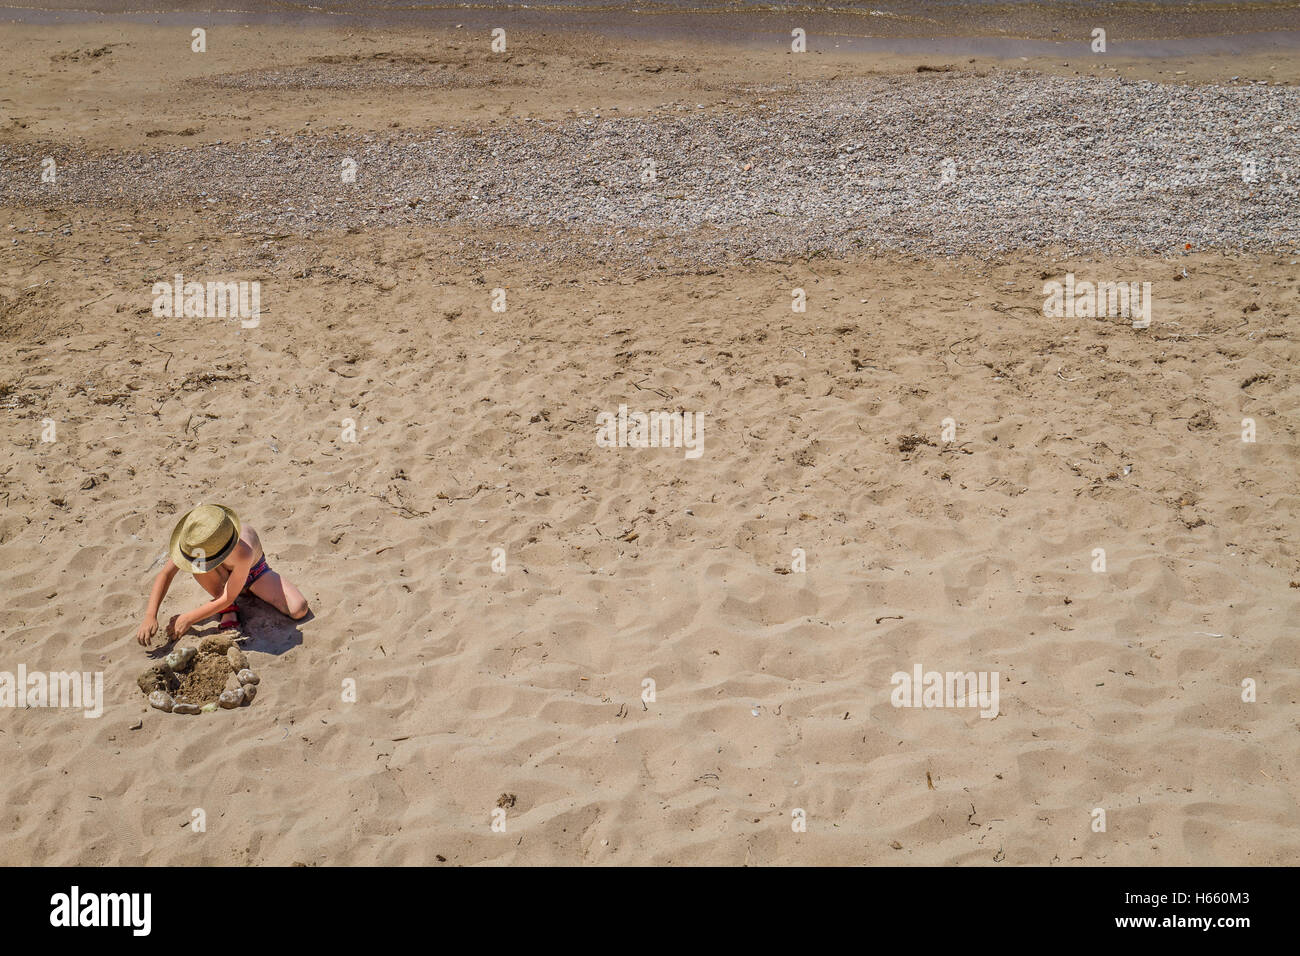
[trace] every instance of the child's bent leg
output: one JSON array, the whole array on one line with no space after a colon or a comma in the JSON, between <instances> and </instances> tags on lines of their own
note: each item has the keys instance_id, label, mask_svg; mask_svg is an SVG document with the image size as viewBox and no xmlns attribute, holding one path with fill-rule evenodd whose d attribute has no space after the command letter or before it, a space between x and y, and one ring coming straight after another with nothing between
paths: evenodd
<instances>
[{"instance_id":1,"label":"child's bent leg","mask_svg":"<svg viewBox=\"0 0 1300 956\"><path fill-rule=\"evenodd\" d=\"M222 597L230 573L223 567L219 566L211 571L194 575L196 581L214 598ZM224 611L220 614L221 624L232 627L237 619L234 612Z\"/></svg>"},{"instance_id":2,"label":"child's bent leg","mask_svg":"<svg viewBox=\"0 0 1300 956\"><path fill-rule=\"evenodd\" d=\"M253 582L249 589L252 593L284 614L295 620L305 617L309 608L306 600L299 590L273 570L268 569Z\"/></svg>"}]
</instances>

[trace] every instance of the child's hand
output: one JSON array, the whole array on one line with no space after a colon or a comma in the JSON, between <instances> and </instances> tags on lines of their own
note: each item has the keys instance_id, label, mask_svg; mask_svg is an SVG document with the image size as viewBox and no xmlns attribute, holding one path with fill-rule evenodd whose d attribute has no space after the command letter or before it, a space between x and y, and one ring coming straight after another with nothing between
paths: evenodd
<instances>
[{"instance_id":1,"label":"child's hand","mask_svg":"<svg viewBox=\"0 0 1300 956\"><path fill-rule=\"evenodd\" d=\"M171 639L176 639L188 632L192 625L192 623L186 614L172 616L167 627L167 633Z\"/></svg>"},{"instance_id":2,"label":"child's hand","mask_svg":"<svg viewBox=\"0 0 1300 956\"><path fill-rule=\"evenodd\" d=\"M136 637L138 642L144 646L149 646L153 637L156 633L158 629L158 622L152 615L145 618L138 628Z\"/></svg>"}]
</instances>

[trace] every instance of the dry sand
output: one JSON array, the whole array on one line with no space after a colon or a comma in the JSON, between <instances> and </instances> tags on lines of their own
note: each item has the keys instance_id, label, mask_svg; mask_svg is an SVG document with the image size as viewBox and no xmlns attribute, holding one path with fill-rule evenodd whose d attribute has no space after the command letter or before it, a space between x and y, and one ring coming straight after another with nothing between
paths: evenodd
<instances>
[{"instance_id":1,"label":"dry sand","mask_svg":"<svg viewBox=\"0 0 1300 956\"><path fill-rule=\"evenodd\" d=\"M186 202L120 209L9 202L0 208L0 670L104 671L105 711L0 710L0 862L7 864L1294 864L1298 850L1297 257L1291 249L1060 257L1051 249L1010 252L993 262L903 255L730 263L697 270L508 255L511 235L473 235L465 226L232 235L218 216ZM0 51L7 66L0 143L60 143L72 151L150 148L257 137L265 128L376 131L390 124L478 127L512 117L620 106L627 114L679 98L735 99L734 83L783 82L789 56L561 42L530 84L445 88L241 92L233 103L182 69L216 74L418 44L410 37L247 30L200 67L162 62L163 34L143 27L5 27ZM315 616L296 623L244 600L249 662L262 676L250 708L188 718L150 711L134 682L151 658L132 641L151 579L177 513L203 499L236 507L259 531L272 566L302 587ZM262 281L262 324L154 317L150 285L181 273ZM1044 279L1133 278L1153 282L1152 326L1041 314ZM705 415L704 452L596 447L597 413L680 408ZM925 670L998 671L1001 711L894 708L890 675ZM1130 72L1179 83L1237 75L1293 83L1297 65L1273 57L1132 65ZM842 69L914 72L918 61L815 65L811 79ZM197 586L178 576L162 619L200 603ZM465 75L500 68L465 52ZM508 290L508 312L490 310L493 288ZM466 248L500 239L491 262ZM806 573L788 571L793 548L804 549ZM807 812L807 833L791 832L791 811ZM1258 701L1242 702L1243 679L1258 681ZM57 422L58 442L40 441L44 419ZM505 809L506 833L491 830L493 810Z\"/></svg>"}]
</instances>

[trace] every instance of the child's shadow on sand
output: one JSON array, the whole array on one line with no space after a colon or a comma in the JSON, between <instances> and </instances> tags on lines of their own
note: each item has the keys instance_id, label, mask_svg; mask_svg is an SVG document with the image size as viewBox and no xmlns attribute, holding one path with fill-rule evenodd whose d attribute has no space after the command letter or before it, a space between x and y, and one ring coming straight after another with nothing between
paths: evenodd
<instances>
[{"instance_id":1,"label":"child's shadow on sand","mask_svg":"<svg viewBox=\"0 0 1300 956\"><path fill-rule=\"evenodd\" d=\"M310 611L302 619L294 620L254 597L240 602L241 623L237 633L245 639L239 641L239 646L244 650L280 656L303 643L303 637L300 626L314 619L314 613Z\"/></svg>"},{"instance_id":2,"label":"child's shadow on sand","mask_svg":"<svg viewBox=\"0 0 1300 956\"><path fill-rule=\"evenodd\" d=\"M238 646L244 649L279 656L304 643L300 625L315 619L312 610L301 619L293 620L256 597L242 599L239 606L240 626L231 633L238 639ZM191 629L178 643L167 639L161 645L149 648L149 657L160 660L181 644L198 644L206 637L222 633L215 617L210 622Z\"/></svg>"}]
</instances>

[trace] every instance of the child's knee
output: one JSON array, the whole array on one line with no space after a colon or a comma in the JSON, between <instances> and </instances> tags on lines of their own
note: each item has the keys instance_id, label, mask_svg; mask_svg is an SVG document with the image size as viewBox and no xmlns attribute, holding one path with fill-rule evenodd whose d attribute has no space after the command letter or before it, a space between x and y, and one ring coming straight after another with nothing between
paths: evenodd
<instances>
[{"instance_id":1,"label":"child's knee","mask_svg":"<svg viewBox=\"0 0 1300 956\"><path fill-rule=\"evenodd\" d=\"M300 620L308 615L309 607L305 599L301 599L291 603L289 607L289 616L295 620Z\"/></svg>"}]
</instances>

